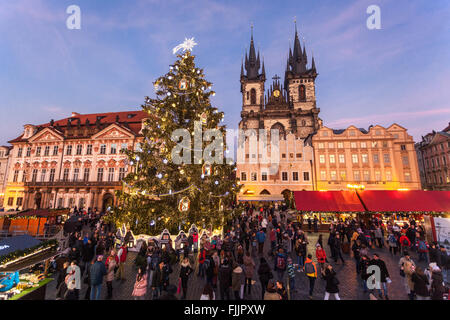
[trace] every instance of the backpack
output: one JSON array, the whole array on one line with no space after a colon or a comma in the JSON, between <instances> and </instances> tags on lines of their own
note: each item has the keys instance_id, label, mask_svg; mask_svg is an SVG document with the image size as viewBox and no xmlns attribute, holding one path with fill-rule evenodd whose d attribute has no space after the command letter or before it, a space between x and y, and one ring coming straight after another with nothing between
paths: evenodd
<instances>
[{"instance_id":1,"label":"backpack","mask_svg":"<svg viewBox=\"0 0 450 320\"><path fill-rule=\"evenodd\" d=\"M281 270L285 270L286 266L286 262L284 258L280 256L278 256L277 259L277 268Z\"/></svg>"},{"instance_id":2,"label":"backpack","mask_svg":"<svg viewBox=\"0 0 450 320\"><path fill-rule=\"evenodd\" d=\"M405 238L402 243L404 247L405 246L408 246L409 244L407 239Z\"/></svg>"},{"instance_id":3,"label":"backpack","mask_svg":"<svg viewBox=\"0 0 450 320\"><path fill-rule=\"evenodd\" d=\"M427 251L427 247L425 243L426 242L420 241L419 244L419 250L423 251L421 252L425 252Z\"/></svg>"},{"instance_id":4,"label":"backpack","mask_svg":"<svg viewBox=\"0 0 450 320\"><path fill-rule=\"evenodd\" d=\"M305 272L307 275L311 274L315 274L315 270L314 266L312 262L310 262L305 264Z\"/></svg>"}]
</instances>

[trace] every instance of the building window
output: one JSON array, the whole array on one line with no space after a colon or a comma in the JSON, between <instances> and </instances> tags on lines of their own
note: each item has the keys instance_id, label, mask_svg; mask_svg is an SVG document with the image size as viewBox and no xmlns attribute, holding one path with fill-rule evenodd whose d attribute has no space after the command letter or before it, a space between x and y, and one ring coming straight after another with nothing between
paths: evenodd
<instances>
[{"instance_id":1,"label":"building window","mask_svg":"<svg viewBox=\"0 0 450 320\"><path fill-rule=\"evenodd\" d=\"M286 172L282 172L282 181L288 181L288 173Z\"/></svg>"},{"instance_id":2,"label":"building window","mask_svg":"<svg viewBox=\"0 0 450 320\"><path fill-rule=\"evenodd\" d=\"M330 163L335 164L336 163L335 159L335 155L331 154L333 155L329 155Z\"/></svg>"},{"instance_id":3,"label":"building window","mask_svg":"<svg viewBox=\"0 0 450 320\"><path fill-rule=\"evenodd\" d=\"M381 131L380 130L376 130L375 133L377 136L381 135Z\"/></svg>"},{"instance_id":4,"label":"building window","mask_svg":"<svg viewBox=\"0 0 450 320\"><path fill-rule=\"evenodd\" d=\"M254 104L252 105L256 104L256 91L253 87L250 91L250 104Z\"/></svg>"},{"instance_id":5,"label":"building window","mask_svg":"<svg viewBox=\"0 0 450 320\"><path fill-rule=\"evenodd\" d=\"M23 199L22 197L18 197L16 200L16 206L20 207L20 205L21 207L23 203Z\"/></svg>"},{"instance_id":6,"label":"building window","mask_svg":"<svg viewBox=\"0 0 450 320\"><path fill-rule=\"evenodd\" d=\"M117 152L117 145L115 144L111 144L111 152L109 153L114 154L118 153Z\"/></svg>"},{"instance_id":7,"label":"building window","mask_svg":"<svg viewBox=\"0 0 450 320\"><path fill-rule=\"evenodd\" d=\"M373 162L375 163L379 163L379 155L377 154L373 154Z\"/></svg>"},{"instance_id":8,"label":"building window","mask_svg":"<svg viewBox=\"0 0 450 320\"><path fill-rule=\"evenodd\" d=\"M284 159L286 158L286 154L284 152L282 155L283 160Z\"/></svg>"},{"instance_id":9,"label":"building window","mask_svg":"<svg viewBox=\"0 0 450 320\"><path fill-rule=\"evenodd\" d=\"M49 156L50 150L50 146L46 146L44 150L44 156Z\"/></svg>"},{"instance_id":10,"label":"building window","mask_svg":"<svg viewBox=\"0 0 450 320\"><path fill-rule=\"evenodd\" d=\"M328 132L326 131L325 130L322 134L322 136L327 137L328 136Z\"/></svg>"},{"instance_id":11,"label":"building window","mask_svg":"<svg viewBox=\"0 0 450 320\"><path fill-rule=\"evenodd\" d=\"M100 149L100 154L106 154L106 144L101 144Z\"/></svg>"},{"instance_id":12,"label":"building window","mask_svg":"<svg viewBox=\"0 0 450 320\"><path fill-rule=\"evenodd\" d=\"M92 155L92 144L89 144L88 146L87 144L86 155Z\"/></svg>"},{"instance_id":13,"label":"building window","mask_svg":"<svg viewBox=\"0 0 450 320\"><path fill-rule=\"evenodd\" d=\"M340 175L342 181L346 181L346 171L342 171L341 170Z\"/></svg>"},{"instance_id":14,"label":"building window","mask_svg":"<svg viewBox=\"0 0 450 320\"><path fill-rule=\"evenodd\" d=\"M375 171L375 179L377 182L381 181L381 172L379 171Z\"/></svg>"},{"instance_id":15,"label":"building window","mask_svg":"<svg viewBox=\"0 0 450 320\"><path fill-rule=\"evenodd\" d=\"M306 99L306 90L304 85L300 85L299 88L299 101L305 101Z\"/></svg>"},{"instance_id":16,"label":"building window","mask_svg":"<svg viewBox=\"0 0 450 320\"><path fill-rule=\"evenodd\" d=\"M368 163L368 154L362 154L361 157L362 159L362 163Z\"/></svg>"},{"instance_id":17,"label":"building window","mask_svg":"<svg viewBox=\"0 0 450 320\"><path fill-rule=\"evenodd\" d=\"M67 168L65 168L63 172L63 181L68 181L69 177L69 169Z\"/></svg>"},{"instance_id":18,"label":"building window","mask_svg":"<svg viewBox=\"0 0 450 320\"><path fill-rule=\"evenodd\" d=\"M305 181L309 181L310 180L309 176L309 172L303 172L303 180Z\"/></svg>"},{"instance_id":19,"label":"building window","mask_svg":"<svg viewBox=\"0 0 450 320\"><path fill-rule=\"evenodd\" d=\"M319 143L318 146L319 149L323 149L324 147L324 143Z\"/></svg>"},{"instance_id":20,"label":"building window","mask_svg":"<svg viewBox=\"0 0 450 320\"><path fill-rule=\"evenodd\" d=\"M370 181L370 171L367 170L363 172L364 177L363 175L364 182L365 181Z\"/></svg>"},{"instance_id":21,"label":"building window","mask_svg":"<svg viewBox=\"0 0 450 320\"><path fill-rule=\"evenodd\" d=\"M389 154L385 154L383 155L384 159L384 163L390 163L390 159Z\"/></svg>"},{"instance_id":22,"label":"building window","mask_svg":"<svg viewBox=\"0 0 450 320\"><path fill-rule=\"evenodd\" d=\"M299 177L298 172L294 172L293 171L292 176L293 181L299 181Z\"/></svg>"},{"instance_id":23,"label":"building window","mask_svg":"<svg viewBox=\"0 0 450 320\"><path fill-rule=\"evenodd\" d=\"M256 172L252 172L251 175L251 181L257 181L257 173Z\"/></svg>"},{"instance_id":24,"label":"building window","mask_svg":"<svg viewBox=\"0 0 450 320\"><path fill-rule=\"evenodd\" d=\"M367 146L366 142L361 142L361 148L367 148Z\"/></svg>"},{"instance_id":25,"label":"building window","mask_svg":"<svg viewBox=\"0 0 450 320\"><path fill-rule=\"evenodd\" d=\"M76 155L82 155L82 145L80 144L78 145L77 146L76 151Z\"/></svg>"},{"instance_id":26,"label":"building window","mask_svg":"<svg viewBox=\"0 0 450 320\"><path fill-rule=\"evenodd\" d=\"M74 171L73 176L73 180L74 182L78 181L79 175L79 168L75 168Z\"/></svg>"},{"instance_id":27,"label":"building window","mask_svg":"<svg viewBox=\"0 0 450 320\"><path fill-rule=\"evenodd\" d=\"M328 147L331 149L335 148L334 147L334 143L333 142L329 142Z\"/></svg>"},{"instance_id":28,"label":"building window","mask_svg":"<svg viewBox=\"0 0 450 320\"><path fill-rule=\"evenodd\" d=\"M102 168L98 168L97 181L99 182L103 181L103 175L104 169Z\"/></svg>"},{"instance_id":29,"label":"building window","mask_svg":"<svg viewBox=\"0 0 450 320\"><path fill-rule=\"evenodd\" d=\"M402 144L401 146L401 150L404 151L406 151L406 145Z\"/></svg>"},{"instance_id":30,"label":"building window","mask_svg":"<svg viewBox=\"0 0 450 320\"><path fill-rule=\"evenodd\" d=\"M402 156L402 162L404 166L409 166L409 160L408 156Z\"/></svg>"},{"instance_id":31,"label":"building window","mask_svg":"<svg viewBox=\"0 0 450 320\"><path fill-rule=\"evenodd\" d=\"M114 181L114 173L115 169L113 168L109 168L108 175L108 182L110 182Z\"/></svg>"},{"instance_id":32,"label":"building window","mask_svg":"<svg viewBox=\"0 0 450 320\"><path fill-rule=\"evenodd\" d=\"M267 173L265 172L263 172L261 176L261 180L263 181L267 181Z\"/></svg>"},{"instance_id":33,"label":"building window","mask_svg":"<svg viewBox=\"0 0 450 320\"><path fill-rule=\"evenodd\" d=\"M68 145L66 149L66 155L71 155L72 153L72 145Z\"/></svg>"},{"instance_id":34,"label":"building window","mask_svg":"<svg viewBox=\"0 0 450 320\"><path fill-rule=\"evenodd\" d=\"M406 172L404 173L405 177L405 181L410 182L411 180L411 176L410 172Z\"/></svg>"},{"instance_id":35,"label":"building window","mask_svg":"<svg viewBox=\"0 0 450 320\"><path fill-rule=\"evenodd\" d=\"M345 147L344 146L343 142L338 142L337 145L337 147L341 149Z\"/></svg>"},{"instance_id":36,"label":"building window","mask_svg":"<svg viewBox=\"0 0 450 320\"><path fill-rule=\"evenodd\" d=\"M32 182L36 182L37 181L37 177L38 171L37 169L33 169L32 174Z\"/></svg>"},{"instance_id":37,"label":"building window","mask_svg":"<svg viewBox=\"0 0 450 320\"><path fill-rule=\"evenodd\" d=\"M40 156L41 154L41 147L40 146L36 148L36 156Z\"/></svg>"},{"instance_id":38,"label":"building window","mask_svg":"<svg viewBox=\"0 0 450 320\"><path fill-rule=\"evenodd\" d=\"M121 146L121 151L125 152L127 149L128 148L127 143L122 143Z\"/></svg>"},{"instance_id":39,"label":"building window","mask_svg":"<svg viewBox=\"0 0 450 320\"><path fill-rule=\"evenodd\" d=\"M319 162L323 164L324 162L325 164L325 155L319 155Z\"/></svg>"},{"instance_id":40,"label":"building window","mask_svg":"<svg viewBox=\"0 0 450 320\"><path fill-rule=\"evenodd\" d=\"M302 158L302 153L297 153L296 156L298 158Z\"/></svg>"},{"instance_id":41,"label":"building window","mask_svg":"<svg viewBox=\"0 0 450 320\"><path fill-rule=\"evenodd\" d=\"M13 206L14 198L13 197L9 197L8 200L8 206Z\"/></svg>"},{"instance_id":42,"label":"building window","mask_svg":"<svg viewBox=\"0 0 450 320\"><path fill-rule=\"evenodd\" d=\"M119 181L123 180L125 177L125 168L119 168Z\"/></svg>"},{"instance_id":43,"label":"building window","mask_svg":"<svg viewBox=\"0 0 450 320\"><path fill-rule=\"evenodd\" d=\"M350 130L349 133L350 136L356 136L356 131L354 130Z\"/></svg>"},{"instance_id":44,"label":"building window","mask_svg":"<svg viewBox=\"0 0 450 320\"><path fill-rule=\"evenodd\" d=\"M294 158L294 154L292 153L290 153L290 157L291 159ZM261 159L261 154L260 157Z\"/></svg>"},{"instance_id":45,"label":"building window","mask_svg":"<svg viewBox=\"0 0 450 320\"><path fill-rule=\"evenodd\" d=\"M358 181L359 183L360 179L360 172L358 171L354 171L353 173L354 179L354 181Z\"/></svg>"},{"instance_id":46,"label":"building window","mask_svg":"<svg viewBox=\"0 0 450 320\"><path fill-rule=\"evenodd\" d=\"M397 139L399 138L399 135L398 134L394 134L394 138Z\"/></svg>"},{"instance_id":47,"label":"building window","mask_svg":"<svg viewBox=\"0 0 450 320\"><path fill-rule=\"evenodd\" d=\"M337 177L336 171L331 171L330 174L331 175L331 179L332 181L336 181Z\"/></svg>"},{"instance_id":48,"label":"building window","mask_svg":"<svg viewBox=\"0 0 450 320\"><path fill-rule=\"evenodd\" d=\"M351 148L354 148L352 149L357 148L357 143L355 142L351 142Z\"/></svg>"},{"instance_id":49,"label":"building window","mask_svg":"<svg viewBox=\"0 0 450 320\"><path fill-rule=\"evenodd\" d=\"M13 182L17 182L18 180L19 171L17 170L15 170L14 173L13 178Z\"/></svg>"},{"instance_id":50,"label":"building window","mask_svg":"<svg viewBox=\"0 0 450 320\"><path fill-rule=\"evenodd\" d=\"M241 172L241 181L247 181L247 177L246 172Z\"/></svg>"},{"instance_id":51,"label":"building window","mask_svg":"<svg viewBox=\"0 0 450 320\"><path fill-rule=\"evenodd\" d=\"M339 154L339 163L345 163L345 155L343 154Z\"/></svg>"},{"instance_id":52,"label":"building window","mask_svg":"<svg viewBox=\"0 0 450 320\"><path fill-rule=\"evenodd\" d=\"M84 168L84 172L83 179L86 183L87 182L89 181L90 169L91 168Z\"/></svg>"},{"instance_id":53,"label":"building window","mask_svg":"<svg viewBox=\"0 0 450 320\"><path fill-rule=\"evenodd\" d=\"M46 173L46 169L42 169L41 173L41 177L40 181L43 182L45 182Z\"/></svg>"},{"instance_id":54,"label":"building window","mask_svg":"<svg viewBox=\"0 0 450 320\"><path fill-rule=\"evenodd\" d=\"M327 180L327 178L326 171L321 171L320 174L322 182L323 181Z\"/></svg>"},{"instance_id":55,"label":"building window","mask_svg":"<svg viewBox=\"0 0 450 320\"><path fill-rule=\"evenodd\" d=\"M388 142L387 141L383 141L382 145L384 149L385 148L388 148Z\"/></svg>"},{"instance_id":56,"label":"building window","mask_svg":"<svg viewBox=\"0 0 450 320\"><path fill-rule=\"evenodd\" d=\"M22 178L22 182L26 182L27 178L27 173L28 175L27 171L24 170L23 173Z\"/></svg>"},{"instance_id":57,"label":"building window","mask_svg":"<svg viewBox=\"0 0 450 320\"><path fill-rule=\"evenodd\" d=\"M357 162L358 164L358 155L356 154L352 154L352 163L356 164Z\"/></svg>"},{"instance_id":58,"label":"building window","mask_svg":"<svg viewBox=\"0 0 450 320\"><path fill-rule=\"evenodd\" d=\"M392 176L390 171L386 171L385 173L386 177L386 181L392 181Z\"/></svg>"},{"instance_id":59,"label":"building window","mask_svg":"<svg viewBox=\"0 0 450 320\"><path fill-rule=\"evenodd\" d=\"M49 182L54 182L55 174L55 170L53 167L50 171Z\"/></svg>"},{"instance_id":60,"label":"building window","mask_svg":"<svg viewBox=\"0 0 450 320\"><path fill-rule=\"evenodd\" d=\"M18 150L17 157L22 157L23 148L19 148Z\"/></svg>"},{"instance_id":61,"label":"building window","mask_svg":"<svg viewBox=\"0 0 450 320\"><path fill-rule=\"evenodd\" d=\"M54 146L53 150L53 154L54 156L58 155L59 147L58 146Z\"/></svg>"},{"instance_id":62,"label":"building window","mask_svg":"<svg viewBox=\"0 0 450 320\"><path fill-rule=\"evenodd\" d=\"M31 147L28 147L26 153L26 157L30 157L31 155Z\"/></svg>"}]
</instances>

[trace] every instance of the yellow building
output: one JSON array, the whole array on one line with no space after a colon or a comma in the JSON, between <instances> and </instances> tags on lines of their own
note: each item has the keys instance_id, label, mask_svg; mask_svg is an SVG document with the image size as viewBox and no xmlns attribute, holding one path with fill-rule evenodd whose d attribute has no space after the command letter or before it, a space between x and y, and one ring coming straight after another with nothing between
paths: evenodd
<instances>
[{"instance_id":1,"label":"yellow building","mask_svg":"<svg viewBox=\"0 0 450 320\"><path fill-rule=\"evenodd\" d=\"M402 126L394 123L387 128L378 125L372 126L367 130L351 126L346 129L338 130L323 127L311 138L314 150L314 175L316 182L317 190L345 190L352 187L358 187L370 190L395 190L402 189L417 190L421 189L420 178L413 139Z\"/></svg>"}]
</instances>

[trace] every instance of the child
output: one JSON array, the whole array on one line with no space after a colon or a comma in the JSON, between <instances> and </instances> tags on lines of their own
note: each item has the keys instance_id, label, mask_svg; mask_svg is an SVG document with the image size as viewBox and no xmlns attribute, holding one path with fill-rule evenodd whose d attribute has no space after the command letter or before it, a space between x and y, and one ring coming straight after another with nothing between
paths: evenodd
<instances>
[{"instance_id":1,"label":"child","mask_svg":"<svg viewBox=\"0 0 450 320\"><path fill-rule=\"evenodd\" d=\"M295 286L295 268L292 261L292 258L288 257L287 262L287 270L289 281L289 287L291 292L295 292L296 291Z\"/></svg>"}]
</instances>

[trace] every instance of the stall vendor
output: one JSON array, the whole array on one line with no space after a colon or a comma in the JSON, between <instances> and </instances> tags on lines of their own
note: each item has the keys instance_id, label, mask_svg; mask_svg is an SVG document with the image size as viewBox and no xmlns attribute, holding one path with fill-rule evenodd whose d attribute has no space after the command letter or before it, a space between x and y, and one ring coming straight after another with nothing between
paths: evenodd
<instances>
[{"instance_id":1,"label":"stall vendor","mask_svg":"<svg viewBox=\"0 0 450 320\"><path fill-rule=\"evenodd\" d=\"M0 273L0 292L4 292L9 290L14 286L15 286L20 282L19 277L19 272L15 272L11 273Z\"/></svg>"}]
</instances>

